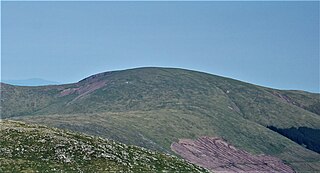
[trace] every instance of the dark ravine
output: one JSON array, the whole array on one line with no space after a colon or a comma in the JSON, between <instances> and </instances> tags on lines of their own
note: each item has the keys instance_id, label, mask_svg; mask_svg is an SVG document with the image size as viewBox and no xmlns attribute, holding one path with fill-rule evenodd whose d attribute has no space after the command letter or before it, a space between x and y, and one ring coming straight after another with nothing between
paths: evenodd
<instances>
[{"instance_id":1,"label":"dark ravine","mask_svg":"<svg viewBox=\"0 0 320 173\"><path fill-rule=\"evenodd\" d=\"M296 128L293 127L284 129L278 128L271 126L268 127L268 128L288 138L292 140L300 145L305 146L306 148L316 152L320 154L320 129L314 129L306 127L302 127Z\"/></svg>"},{"instance_id":2,"label":"dark ravine","mask_svg":"<svg viewBox=\"0 0 320 173\"><path fill-rule=\"evenodd\" d=\"M289 166L284 164L280 159L273 157L265 155L254 155L242 150L238 149L233 146L229 144L224 140L220 138L212 137L201 137L195 140L187 139L181 139L170 146L172 150L183 158L193 163L201 166L210 170L214 172L233 173L240 173L238 172L246 173L250 172L287 173L294 173L295 171Z\"/></svg>"}]
</instances>

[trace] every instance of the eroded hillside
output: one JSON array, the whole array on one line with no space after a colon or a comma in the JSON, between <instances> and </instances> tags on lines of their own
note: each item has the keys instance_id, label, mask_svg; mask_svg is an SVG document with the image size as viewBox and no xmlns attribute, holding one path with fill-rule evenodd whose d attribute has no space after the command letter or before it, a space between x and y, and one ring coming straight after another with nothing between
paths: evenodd
<instances>
[{"instance_id":1,"label":"eroded hillside","mask_svg":"<svg viewBox=\"0 0 320 173\"><path fill-rule=\"evenodd\" d=\"M195 140L185 139L181 139L177 142L171 145L172 150L187 160L191 162L202 166L214 172L229 172L227 173L249 172L288 173L294 173L295 171L289 166L283 163L280 159L273 157L265 155L254 155L242 150L240 150L229 144L224 140L220 138L208 137L201 137Z\"/></svg>"}]
</instances>

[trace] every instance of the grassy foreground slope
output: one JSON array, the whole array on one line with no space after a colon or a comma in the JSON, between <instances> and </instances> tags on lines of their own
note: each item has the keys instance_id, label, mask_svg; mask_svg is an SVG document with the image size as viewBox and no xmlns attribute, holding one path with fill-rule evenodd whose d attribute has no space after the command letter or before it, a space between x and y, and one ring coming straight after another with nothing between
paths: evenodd
<instances>
[{"instance_id":1,"label":"grassy foreground slope","mask_svg":"<svg viewBox=\"0 0 320 173\"><path fill-rule=\"evenodd\" d=\"M181 138L190 138L194 139L200 136L213 136L222 137L235 146L255 154L266 154L278 157L285 161L298 171L320 171L320 155L307 149L268 129L267 126L274 126L280 128L301 127L320 128L320 117L318 111L320 94L309 93L301 91L285 91L267 88L250 84L235 80L204 73L180 69L160 68L140 68L135 69L97 74L87 78L77 83L64 85L37 87L19 87L3 84L1 88L1 118L15 118L36 123L42 123L57 127L70 129L117 140L129 144L133 144L171 153L170 146L173 142L177 142Z\"/></svg>"},{"instance_id":2,"label":"grassy foreground slope","mask_svg":"<svg viewBox=\"0 0 320 173\"><path fill-rule=\"evenodd\" d=\"M61 130L50 128L43 126L26 124L21 122L11 121L0 121L0 172L73 172L153 172L208 172L202 168L193 165L175 157L148 150L134 146L130 146L116 142L77 133L73 133Z\"/></svg>"}]
</instances>

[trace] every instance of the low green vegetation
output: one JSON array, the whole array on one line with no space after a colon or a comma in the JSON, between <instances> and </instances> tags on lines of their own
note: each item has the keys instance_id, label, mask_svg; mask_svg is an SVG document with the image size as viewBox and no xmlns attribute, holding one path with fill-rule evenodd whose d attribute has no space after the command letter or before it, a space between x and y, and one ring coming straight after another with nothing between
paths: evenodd
<instances>
[{"instance_id":1,"label":"low green vegetation","mask_svg":"<svg viewBox=\"0 0 320 173\"><path fill-rule=\"evenodd\" d=\"M267 128L267 126L273 126L278 128L305 127L316 129L320 129L320 118L318 109L320 104L320 94L310 93L302 91L285 91L262 87L227 78L204 73L180 69L162 68L141 68L128 70L105 73L93 76L74 84L38 87L18 87L3 84L1 90L1 118L8 118L48 125L54 127L69 129L119 141L128 144L136 145L159 151L173 154L169 146L180 138L196 138L200 136L211 136L222 137L235 146L255 154L266 154L278 157L300 172L315 171L320 171L320 155Z\"/></svg>"},{"instance_id":2,"label":"low green vegetation","mask_svg":"<svg viewBox=\"0 0 320 173\"><path fill-rule=\"evenodd\" d=\"M0 121L0 172L4 173L19 172L109 172L135 172L139 173L144 172L208 172L204 169L172 156L155 152L142 148L134 146L130 146L113 141L81 134L61 130L53 128L48 128L44 126L26 124L21 122L11 121Z\"/></svg>"}]
</instances>

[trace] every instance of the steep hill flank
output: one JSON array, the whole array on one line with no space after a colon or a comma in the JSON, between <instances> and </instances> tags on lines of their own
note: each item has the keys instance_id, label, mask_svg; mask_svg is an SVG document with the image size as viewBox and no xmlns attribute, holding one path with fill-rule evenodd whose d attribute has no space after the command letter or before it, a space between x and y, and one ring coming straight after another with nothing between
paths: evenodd
<instances>
[{"instance_id":1,"label":"steep hill flank","mask_svg":"<svg viewBox=\"0 0 320 173\"><path fill-rule=\"evenodd\" d=\"M140 111L166 109L172 109L196 111L208 110L224 114L237 114L245 118L256 122L265 126L275 126L285 128L292 127L309 126L315 128L320 127L319 118L317 115L320 104L320 95L316 94L299 91L283 91L266 88L222 77L199 72L179 69L157 68L140 68L136 69L102 73L88 77L77 83L64 85L33 87L21 87L4 84L1 85L1 118L7 118L13 116L51 114L112 112L131 111Z\"/></svg>"},{"instance_id":2,"label":"steep hill flank","mask_svg":"<svg viewBox=\"0 0 320 173\"><path fill-rule=\"evenodd\" d=\"M305 127L320 129L320 117L317 113L317 108L319 104L319 94L315 94L301 91L283 91L254 85L235 80L204 73L181 69L161 68L140 68L121 71L103 73L89 77L77 83L64 85L40 87L19 87L3 84L1 88L1 117L6 118L17 118L21 120L69 129L120 141L127 144L132 144L169 153L173 153L170 149L171 144L181 139L195 139L201 136L215 136L224 138L233 145L238 148L254 154L266 154L277 157L287 162L297 171L320 171L320 155L305 148L295 143L283 136L270 130L266 126L273 126L278 128Z\"/></svg>"}]
</instances>

